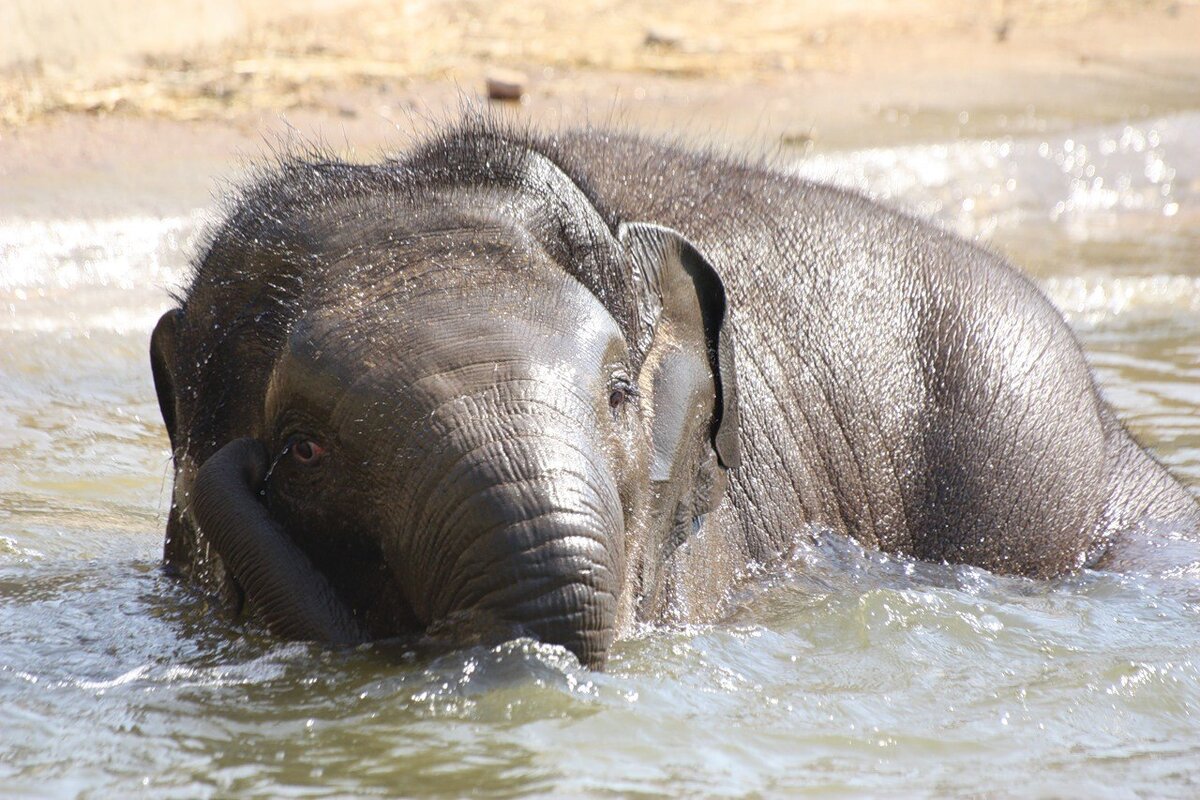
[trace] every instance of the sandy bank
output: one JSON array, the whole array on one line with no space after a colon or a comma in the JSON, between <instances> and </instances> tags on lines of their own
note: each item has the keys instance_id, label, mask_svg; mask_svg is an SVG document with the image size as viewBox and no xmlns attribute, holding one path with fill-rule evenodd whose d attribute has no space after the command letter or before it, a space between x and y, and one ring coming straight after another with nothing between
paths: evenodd
<instances>
[{"instance_id":1,"label":"sandy bank","mask_svg":"<svg viewBox=\"0 0 1200 800\"><path fill-rule=\"evenodd\" d=\"M963 3L944 0L864 0L835 4L789 0L698 0L688 3L591 0L572 5L543 0L491 3L456 0L399 3L367 2L258 3L253 16L239 15L240 2L225 0L223 25L174 25L175 34L113 41L118 56L71 43L82 24L70 15L30 17L42 41L58 42L63 49L12 61L0 73L0 214L103 213L110 209L169 210L207 203L214 175L228 176L278 138L318 138L362 158L403 142L478 93L489 68L511 67L527 74L530 88L516 112L549 124L608 121L746 147L806 150L969 136L1019 135L1077 124L1148 116L1200 105L1200 13L1198 4L1015 0ZM151 29L134 23L159 7L107 0L97 5L126 28ZM79 2L48 0L39 7L85 7Z\"/></svg>"}]
</instances>

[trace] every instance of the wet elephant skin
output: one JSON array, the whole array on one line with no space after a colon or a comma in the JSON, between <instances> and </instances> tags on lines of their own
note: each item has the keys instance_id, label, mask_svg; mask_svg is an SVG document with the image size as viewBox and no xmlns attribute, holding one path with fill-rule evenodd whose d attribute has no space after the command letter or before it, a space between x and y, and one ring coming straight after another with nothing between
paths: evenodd
<instances>
[{"instance_id":1,"label":"wet elephant skin","mask_svg":"<svg viewBox=\"0 0 1200 800\"><path fill-rule=\"evenodd\" d=\"M152 337L150 362L176 465L165 564L235 609L245 606L279 636L344 643L411 633L464 642L527 635L570 648L587 665L603 667L613 641L638 621L711 619L749 561L770 565L813 529L832 529L882 551L1038 578L1085 567L1161 570L1196 557L1200 512L1187 491L1135 443L1104 403L1073 334L1039 290L1002 258L926 223L847 192L788 176L763 165L600 130L542 136L474 118L385 163L358 166L319 156L290 158L235 196L174 309L163 315Z\"/></svg>"}]
</instances>

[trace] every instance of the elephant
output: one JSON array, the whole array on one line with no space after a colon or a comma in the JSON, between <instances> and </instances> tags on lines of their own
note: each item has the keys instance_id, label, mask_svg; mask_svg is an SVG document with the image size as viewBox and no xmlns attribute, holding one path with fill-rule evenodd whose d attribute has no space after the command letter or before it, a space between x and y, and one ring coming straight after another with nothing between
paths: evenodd
<instances>
[{"instance_id":1,"label":"elephant","mask_svg":"<svg viewBox=\"0 0 1200 800\"><path fill-rule=\"evenodd\" d=\"M173 455L174 485L164 547L164 566L238 613L251 613L278 637L343 644L412 635L463 643L526 636L570 649L584 666L602 669L615 640L641 621L712 619L749 564L776 565L815 531L834 531L885 553L1039 579L1090 569L1165 571L1200 560L1200 507L1187 489L1135 442L1105 401L1065 320L1030 279L990 250L851 191L800 179L761 161L595 127L546 133L483 114L468 114L392 158L352 164L318 151L283 156L234 194L180 294L152 332L150 351L154 384Z\"/></svg>"}]
</instances>

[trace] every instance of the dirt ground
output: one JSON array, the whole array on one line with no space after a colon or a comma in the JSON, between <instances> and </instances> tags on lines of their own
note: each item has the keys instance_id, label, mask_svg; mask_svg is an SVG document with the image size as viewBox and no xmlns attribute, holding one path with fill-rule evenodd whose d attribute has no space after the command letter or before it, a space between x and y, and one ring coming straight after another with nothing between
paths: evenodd
<instances>
[{"instance_id":1,"label":"dirt ground","mask_svg":"<svg viewBox=\"0 0 1200 800\"><path fill-rule=\"evenodd\" d=\"M642 0L560 0L381 2L337 2L302 13L270 0L244 30L124 53L122 62L100 69L83 58L26 58L0 70L0 215L103 214L112 210L166 213L205 204L217 178L234 176L240 165L281 140L320 140L358 159L401 145L483 93L485 77L495 69L517 70L527 78L524 98L504 107L542 124L619 124L745 148L809 150L971 136L1015 135L1064 128L1079 120L1117 120L1200 107L1200 2L1102 2L1098 0L856 0L839 4L806 0ZM280 8L279 18L264 24L263 9ZM107 23L138 25L135 18ZM58 24L49 15L37 26Z\"/></svg>"}]
</instances>

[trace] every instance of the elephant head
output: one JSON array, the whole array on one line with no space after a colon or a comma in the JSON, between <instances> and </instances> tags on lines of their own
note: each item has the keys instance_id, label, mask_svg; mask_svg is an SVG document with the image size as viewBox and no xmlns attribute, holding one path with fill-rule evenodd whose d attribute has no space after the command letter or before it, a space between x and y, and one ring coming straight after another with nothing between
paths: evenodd
<instances>
[{"instance_id":1,"label":"elephant head","mask_svg":"<svg viewBox=\"0 0 1200 800\"><path fill-rule=\"evenodd\" d=\"M484 157L446 141L404 163L365 168L297 161L244 195L202 259L179 307L163 315L151 339L151 359L159 402L175 456L176 481L166 561L185 570L205 562L243 595L276 635L341 643L419 631L459 638L528 635L570 648L584 664L602 667L615 635L659 589L661 559L723 498L724 472L738 461L736 383L724 288L714 267L677 232L647 224L606 221L576 184L545 156L525 151Z\"/></svg>"}]
</instances>

